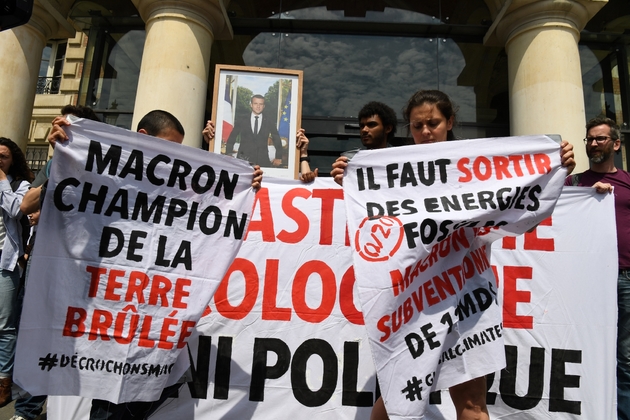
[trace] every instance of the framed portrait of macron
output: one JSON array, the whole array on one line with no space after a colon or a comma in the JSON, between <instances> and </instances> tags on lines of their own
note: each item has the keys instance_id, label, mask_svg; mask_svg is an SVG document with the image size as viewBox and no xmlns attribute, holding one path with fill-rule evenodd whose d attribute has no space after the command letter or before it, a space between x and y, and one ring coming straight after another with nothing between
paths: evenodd
<instances>
[{"instance_id":1,"label":"framed portrait of macron","mask_svg":"<svg viewBox=\"0 0 630 420\"><path fill-rule=\"evenodd\" d=\"M210 144L210 151L239 158L260 166L266 176L297 179L299 166L299 154L296 148L296 133L301 124L301 103L303 72L299 70L294 70L241 66L217 65L215 74L212 119L215 123L215 135Z\"/></svg>"}]
</instances>

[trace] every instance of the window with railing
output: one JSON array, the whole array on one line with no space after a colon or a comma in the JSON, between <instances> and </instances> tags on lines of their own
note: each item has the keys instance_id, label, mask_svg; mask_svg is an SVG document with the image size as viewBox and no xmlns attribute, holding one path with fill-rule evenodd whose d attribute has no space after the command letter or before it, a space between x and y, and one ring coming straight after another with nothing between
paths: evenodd
<instances>
[{"instance_id":1,"label":"window with railing","mask_svg":"<svg viewBox=\"0 0 630 420\"><path fill-rule=\"evenodd\" d=\"M59 93L59 91L61 80L61 76L55 77L44 77L40 76L38 79L36 91L37 94L55 94Z\"/></svg>"},{"instance_id":2,"label":"window with railing","mask_svg":"<svg viewBox=\"0 0 630 420\"><path fill-rule=\"evenodd\" d=\"M52 41L48 42L42 53L42 59L40 66L36 94L57 94L60 90L61 79L67 44L66 40L62 41Z\"/></svg>"},{"instance_id":3,"label":"window with railing","mask_svg":"<svg viewBox=\"0 0 630 420\"><path fill-rule=\"evenodd\" d=\"M48 145L44 146L27 146L26 153L26 160L29 167L35 174L43 167L44 167L48 159Z\"/></svg>"}]
</instances>

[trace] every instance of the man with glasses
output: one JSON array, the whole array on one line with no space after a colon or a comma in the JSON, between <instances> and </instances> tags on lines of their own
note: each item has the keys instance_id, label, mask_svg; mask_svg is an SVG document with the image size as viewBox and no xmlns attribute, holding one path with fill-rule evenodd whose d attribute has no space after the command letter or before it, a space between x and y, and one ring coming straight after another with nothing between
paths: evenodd
<instances>
[{"instance_id":1,"label":"man with glasses","mask_svg":"<svg viewBox=\"0 0 630 420\"><path fill-rule=\"evenodd\" d=\"M590 169L582 173L568 176L565 181L566 186L591 186L601 193L614 193L617 234L619 275L618 276L618 324L617 347L617 382L618 420L630 420L630 222L630 173L615 167L614 160L614 152L619 153L621 147L620 132L619 128L613 120L602 116L590 120L586 126L587 133L585 138L586 150L590 163Z\"/></svg>"}]
</instances>

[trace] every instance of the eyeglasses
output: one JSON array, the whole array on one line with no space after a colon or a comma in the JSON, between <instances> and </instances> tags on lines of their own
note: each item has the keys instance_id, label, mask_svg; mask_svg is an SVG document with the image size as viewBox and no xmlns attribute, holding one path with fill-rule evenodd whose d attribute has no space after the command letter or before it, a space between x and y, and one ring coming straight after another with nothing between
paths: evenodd
<instances>
[{"instance_id":1,"label":"eyeglasses","mask_svg":"<svg viewBox=\"0 0 630 420\"><path fill-rule=\"evenodd\" d=\"M586 143L584 144L591 144L594 140L599 144L600 144L604 143L607 139L612 138L609 136L598 136L594 137L587 137L582 140Z\"/></svg>"}]
</instances>

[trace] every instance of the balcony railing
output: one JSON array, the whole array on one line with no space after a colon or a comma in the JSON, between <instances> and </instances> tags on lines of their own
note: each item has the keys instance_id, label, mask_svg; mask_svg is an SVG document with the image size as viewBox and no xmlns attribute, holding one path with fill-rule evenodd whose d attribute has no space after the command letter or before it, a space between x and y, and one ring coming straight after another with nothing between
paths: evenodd
<instances>
[{"instance_id":1,"label":"balcony railing","mask_svg":"<svg viewBox=\"0 0 630 420\"><path fill-rule=\"evenodd\" d=\"M25 158L30 169L35 173L45 165L48 159L48 146L47 145L43 146L27 146Z\"/></svg>"},{"instance_id":2,"label":"balcony railing","mask_svg":"<svg viewBox=\"0 0 630 420\"><path fill-rule=\"evenodd\" d=\"M56 77L38 77L37 87L36 94L55 94L59 93L61 78L60 76Z\"/></svg>"}]
</instances>

